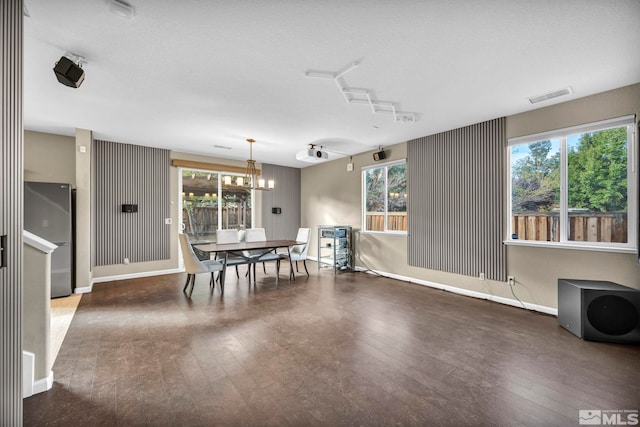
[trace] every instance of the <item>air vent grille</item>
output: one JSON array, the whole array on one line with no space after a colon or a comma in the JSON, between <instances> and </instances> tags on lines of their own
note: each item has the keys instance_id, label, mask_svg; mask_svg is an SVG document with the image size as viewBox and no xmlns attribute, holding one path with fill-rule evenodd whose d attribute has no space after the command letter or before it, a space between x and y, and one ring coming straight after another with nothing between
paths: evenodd
<instances>
[{"instance_id":1,"label":"air vent grille","mask_svg":"<svg viewBox=\"0 0 640 427\"><path fill-rule=\"evenodd\" d=\"M530 103L533 104L545 101L551 99L571 94L573 93L573 89L571 87L567 87L562 89L557 90L538 96L529 98Z\"/></svg>"}]
</instances>

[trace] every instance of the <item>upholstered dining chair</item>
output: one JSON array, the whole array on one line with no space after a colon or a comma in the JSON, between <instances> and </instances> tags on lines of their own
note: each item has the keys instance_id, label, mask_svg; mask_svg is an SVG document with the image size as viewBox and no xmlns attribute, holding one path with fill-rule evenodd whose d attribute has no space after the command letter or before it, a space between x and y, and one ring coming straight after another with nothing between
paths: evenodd
<instances>
[{"instance_id":1,"label":"upholstered dining chair","mask_svg":"<svg viewBox=\"0 0 640 427\"><path fill-rule=\"evenodd\" d=\"M304 244L294 245L289 248L289 254L283 253L282 256L284 258L290 257L290 261L295 261L296 265L296 272L298 272L298 261L302 261L306 273L309 277L309 273L306 264L307 253L309 248L311 237L311 228L299 228L297 234L296 241L303 242L307 242Z\"/></svg>"},{"instance_id":2,"label":"upholstered dining chair","mask_svg":"<svg viewBox=\"0 0 640 427\"><path fill-rule=\"evenodd\" d=\"M276 261L277 274L279 274L279 265L280 255L276 253L267 253L263 250L248 250L243 253L246 257L251 259L251 264L253 264L254 283L256 278L256 269L255 264L262 261L264 273L266 273L265 261ZM249 243L256 242L262 242L267 240L266 233L264 228L254 228L250 229L247 229L245 235L245 242Z\"/></svg>"},{"instance_id":3,"label":"upholstered dining chair","mask_svg":"<svg viewBox=\"0 0 640 427\"><path fill-rule=\"evenodd\" d=\"M216 230L216 244L224 244L239 243L244 235L244 232L239 231L235 229L223 229L221 230ZM245 259L241 257L232 255L228 255L227 260L227 266L235 266L237 276L239 279L238 265L247 263Z\"/></svg>"},{"instance_id":4,"label":"upholstered dining chair","mask_svg":"<svg viewBox=\"0 0 640 427\"><path fill-rule=\"evenodd\" d=\"M214 288L214 273L219 272L223 270L223 263L216 260L207 260L201 261L196 255L190 243L188 235L181 233L179 235L179 239L185 266L185 270L187 274L187 280L183 289L183 292L187 292L187 289L191 283L190 289L187 294L188 297L191 297L194 287L196 274L203 273L211 273L210 285L212 293ZM221 284L221 293L225 292Z\"/></svg>"}]
</instances>

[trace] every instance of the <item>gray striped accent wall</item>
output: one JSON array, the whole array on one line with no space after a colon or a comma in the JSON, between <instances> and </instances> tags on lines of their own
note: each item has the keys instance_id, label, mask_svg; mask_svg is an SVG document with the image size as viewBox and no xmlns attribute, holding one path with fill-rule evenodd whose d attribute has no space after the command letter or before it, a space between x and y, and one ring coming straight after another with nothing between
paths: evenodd
<instances>
[{"instance_id":1,"label":"gray striped accent wall","mask_svg":"<svg viewBox=\"0 0 640 427\"><path fill-rule=\"evenodd\" d=\"M407 146L408 216L408 265L477 277L484 272L486 279L506 281L506 249L503 243L505 226L505 155L506 145L505 117L409 141Z\"/></svg>"},{"instance_id":2,"label":"gray striped accent wall","mask_svg":"<svg viewBox=\"0 0 640 427\"><path fill-rule=\"evenodd\" d=\"M270 191L263 191L262 198L262 224L265 229L268 239L295 239L301 220L301 178L300 169L268 164L261 164L262 176L266 179L275 179L275 189ZM272 207L279 207L283 210L281 214L272 214Z\"/></svg>"},{"instance_id":3,"label":"gray striped accent wall","mask_svg":"<svg viewBox=\"0 0 640 427\"><path fill-rule=\"evenodd\" d=\"M165 225L165 218L170 218L170 163L168 150L105 141L95 140L93 150L95 157L95 266L123 264L126 257L132 263L170 259L170 225ZM138 213L122 213L122 204L138 204Z\"/></svg>"},{"instance_id":4,"label":"gray striped accent wall","mask_svg":"<svg viewBox=\"0 0 640 427\"><path fill-rule=\"evenodd\" d=\"M0 268L0 426L21 426L23 421L22 388L22 318L23 314L22 291L23 175L23 62L22 58L23 46L23 0L2 0L0 4L0 59L2 94L0 109L0 130L1 134L0 155L0 237L4 251L2 266Z\"/></svg>"}]
</instances>

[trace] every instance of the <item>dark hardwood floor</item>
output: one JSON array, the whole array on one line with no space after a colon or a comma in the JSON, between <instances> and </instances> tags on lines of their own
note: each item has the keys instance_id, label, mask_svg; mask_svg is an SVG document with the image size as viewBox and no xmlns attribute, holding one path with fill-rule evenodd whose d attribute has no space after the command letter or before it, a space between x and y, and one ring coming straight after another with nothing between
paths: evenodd
<instances>
[{"instance_id":1,"label":"dark hardwood floor","mask_svg":"<svg viewBox=\"0 0 640 427\"><path fill-rule=\"evenodd\" d=\"M368 425L485 425L526 426L577 425L579 409L640 409L640 347L583 341L558 326L554 317L362 273L333 274L328 269L316 274L315 264L310 263L311 278L300 274L296 282L287 281L288 267L282 267L280 282L259 272L256 286L229 273L224 298L217 289L210 295L207 274L199 275L191 300L181 292L186 275L179 274L98 284L91 294L84 294L54 366L55 383L51 390L24 400L24 425L81 426L123 425L180 426L245 425L249 426Z\"/></svg>"}]
</instances>

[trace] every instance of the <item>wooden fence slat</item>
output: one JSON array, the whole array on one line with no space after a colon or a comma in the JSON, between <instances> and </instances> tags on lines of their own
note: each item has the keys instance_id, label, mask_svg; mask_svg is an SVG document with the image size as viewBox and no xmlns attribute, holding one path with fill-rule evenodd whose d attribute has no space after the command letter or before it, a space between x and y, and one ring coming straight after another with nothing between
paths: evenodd
<instances>
[{"instance_id":1,"label":"wooden fence slat","mask_svg":"<svg viewBox=\"0 0 640 427\"><path fill-rule=\"evenodd\" d=\"M551 236L551 241L559 242L560 240L560 220L559 216L553 216L552 219L552 223L551 227L552 229Z\"/></svg>"},{"instance_id":2,"label":"wooden fence slat","mask_svg":"<svg viewBox=\"0 0 640 427\"><path fill-rule=\"evenodd\" d=\"M545 216L540 216L536 219L538 220L537 227L537 239L535 240L543 241L547 241L547 221L549 217Z\"/></svg>"},{"instance_id":3,"label":"wooden fence slat","mask_svg":"<svg viewBox=\"0 0 640 427\"><path fill-rule=\"evenodd\" d=\"M588 217L590 218L586 218L587 228L587 241L591 241L596 242L598 241L598 228L599 218L597 217Z\"/></svg>"},{"instance_id":4,"label":"wooden fence slat","mask_svg":"<svg viewBox=\"0 0 640 427\"><path fill-rule=\"evenodd\" d=\"M527 236L526 229L526 216L522 215L524 216L519 216L518 220L518 224L519 236L518 234L519 239L528 240L530 236Z\"/></svg>"},{"instance_id":5,"label":"wooden fence slat","mask_svg":"<svg viewBox=\"0 0 640 427\"><path fill-rule=\"evenodd\" d=\"M603 217L605 218L601 218L600 239L601 242L611 242L612 232L612 218L610 217Z\"/></svg>"},{"instance_id":6,"label":"wooden fence slat","mask_svg":"<svg viewBox=\"0 0 640 427\"><path fill-rule=\"evenodd\" d=\"M584 229L584 224L585 222L583 217L576 217L575 220L575 224L574 228L575 232L574 236L574 240L579 241L584 241L585 236Z\"/></svg>"},{"instance_id":7,"label":"wooden fence slat","mask_svg":"<svg viewBox=\"0 0 640 427\"><path fill-rule=\"evenodd\" d=\"M612 232L612 242L618 242L627 243L627 221L628 219L626 215L623 217L615 217Z\"/></svg>"},{"instance_id":8,"label":"wooden fence slat","mask_svg":"<svg viewBox=\"0 0 640 427\"><path fill-rule=\"evenodd\" d=\"M529 216L531 217L527 217L526 234L528 239L536 240L537 235L536 230L536 217L534 216Z\"/></svg>"}]
</instances>

